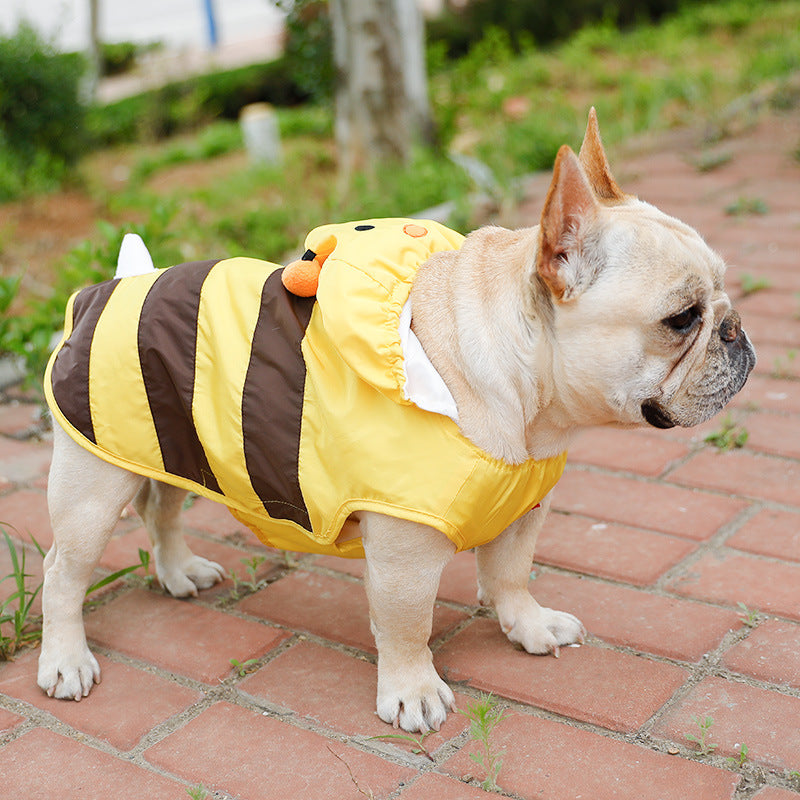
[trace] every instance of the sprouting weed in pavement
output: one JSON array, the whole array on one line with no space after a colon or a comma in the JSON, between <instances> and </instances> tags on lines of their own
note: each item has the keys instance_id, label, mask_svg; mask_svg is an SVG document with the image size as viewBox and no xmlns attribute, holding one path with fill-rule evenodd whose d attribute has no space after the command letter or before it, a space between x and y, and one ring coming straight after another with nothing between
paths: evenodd
<instances>
[{"instance_id":1,"label":"sprouting weed in pavement","mask_svg":"<svg viewBox=\"0 0 800 800\"><path fill-rule=\"evenodd\" d=\"M493 731L505 716L505 710L498 708L497 702L491 693L480 695L479 699L469 704L466 711L458 711L470 720L470 738L479 744L479 750L475 753L470 753L471 760L483 768L486 776L480 787L486 791L500 791L497 781L502 767L504 751L497 751L492 740Z\"/></svg>"},{"instance_id":2,"label":"sprouting weed in pavement","mask_svg":"<svg viewBox=\"0 0 800 800\"><path fill-rule=\"evenodd\" d=\"M736 604L740 610L737 615L744 625L753 628L758 624L759 618L759 612L753 609L749 609L746 604L740 601Z\"/></svg>"},{"instance_id":3,"label":"sprouting weed in pavement","mask_svg":"<svg viewBox=\"0 0 800 800\"><path fill-rule=\"evenodd\" d=\"M740 768L744 765L747 760L748 756L748 748L746 744L740 744L738 753L733 757L728 757L728 761L734 765Z\"/></svg>"},{"instance_id":4,"label":"sprouting weed in pavement","mask_svg":"<svg viewBox=\"0 0 800 800\"><path fill-rule=\"evenodd\" d=\"M773 285L770 279L764 276L754 276L748 273L743 273L740 278L740 285L745 296L770 288Z\"/></svg>"},{"instance_id":5,"label":"sprouting weed in pavement","mask_svg":"<svg viewBox=\"0 0 800 800\"><path fill-rule=\"evenodd\" d=\"M712 716L707 716L702 719L694 715L692 718L699 729L698 735L692 734L685 734L686 739L697 744L699 754L704 756L711 755L716 749L718 745L710 742L710 730L714 723Z\"/></svg>"},{"instance_id":6,"label":"sprouting weed in pavement","mask_svg":"<svg viewBox=\"0 0 800 800\"><path fill-rule=\"evenodd\" d=\"M742 426L738 425L729 413L722 421L719 429L708 434L704 440L723 452L736 448L743 448L749 437L748 431Z\"/></svg>"},{"instance_id":7,"label":"sprouting weed in pavement","mask_svg":"<svg viewBox=\"0 0 800 800\"><path fill-rule=\"evenodd\" d=\"M41 618L32 614L33 604L42 587L41 583L33 589L26 587L26 580L33 576L26 572L27 552L21 544L19 554L13 541L5 529L1 529L10 558L12 571L0 579L0 584L9 579L16 588L7 598L0 602L0 659L9 659L19 647L38 640L41 636ZM42 552L37 543L34 541L38 549Z\"/></svg>"},{"instance_id":8,"label":"sprouting weed in pavement","mask_svg":"<svg viewBox=\"0 0 800 800\"><path fill-rule=\"evenodd\" d=\"M412 753L426 756L429 760L434 761L433 756L424 743L425 739L434 732L429 730L424 733L416 735L410 734L386 734L370 737L366 741L377 740L394 740L410 742L413 746Z\"/></svg>"},{"instance_id":9,"label":"sprouting weed in pavement","mask_svg":"<svg viewBox=\"0 0 800 800\"><path fill-rule=\"evenodd\" d=\"M238 676L243 677L252 671L254 666L257 665L259 660L256 658L252 658L242 662L232 657L228 662L237 670Z\"/></svg>"}]
</instances>

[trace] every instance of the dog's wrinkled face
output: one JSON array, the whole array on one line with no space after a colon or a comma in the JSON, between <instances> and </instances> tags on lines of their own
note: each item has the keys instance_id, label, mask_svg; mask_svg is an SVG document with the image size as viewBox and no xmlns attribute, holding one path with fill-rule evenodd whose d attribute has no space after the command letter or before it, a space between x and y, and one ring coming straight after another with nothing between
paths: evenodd
<instances>
[{"instance_id":1,"label":"dog's wrinkled face","mask_svg":"<svg viewBox=\"0 0 800 800\"><path fill-rule=\"evenodd\" d=\"M744 384L755 363L755 353L723 288L724 263L693 229L648 204L623 194L611 176L592 114L579 160L567 147L561 149L542 218L536 273L551 292L556 383L566 404L582 417L598 423L649 424L659 428L697 425L717 413Z\"/></svg>"}]
</instances>

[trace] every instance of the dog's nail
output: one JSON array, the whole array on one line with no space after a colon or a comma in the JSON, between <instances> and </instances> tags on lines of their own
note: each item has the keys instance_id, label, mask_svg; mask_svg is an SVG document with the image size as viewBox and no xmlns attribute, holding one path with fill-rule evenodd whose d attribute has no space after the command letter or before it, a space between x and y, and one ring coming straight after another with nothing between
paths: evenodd
<instances>
[{"instance_id":1,"label":"dog's nail","mask_svg":"<svg viewBox=\"0 0 800 800\"><path fill-rule=\"evenodd\" d=\"M551 650L552 654L555 658L559 658L560 656L560 647L556 644Z\"/></svg>"},{"instance_id":2,"label":"dog's nail","mask_svg":"<svg viewBox=\"0 0 800 800\"><path fill-rule=\"evenodd\" d=\"M55 686L51 686L47 691L47 696L49 697L53 697L55 692Z\"/></svg>"}]
</instances>

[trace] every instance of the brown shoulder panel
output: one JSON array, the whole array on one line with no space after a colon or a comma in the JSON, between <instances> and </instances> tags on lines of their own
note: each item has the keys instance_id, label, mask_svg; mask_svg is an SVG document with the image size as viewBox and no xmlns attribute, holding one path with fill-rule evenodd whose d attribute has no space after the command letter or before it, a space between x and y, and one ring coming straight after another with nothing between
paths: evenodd
<instances>
[{"instance_id":1,"label":"brown shoulder panel","mask_svg":"<svg viewBox=\"0 0 800 800\"><path fill-rule=\"evenodd\" d=\"M51 375L53 395L59 408L69 422L92 443L96 443L89 401L89 365L91 348L94 332L99 319L119 280L113 279L81 290L76 296L72 307L73 325L69 338L62 344L53 365Z\"/></svg>"},{"instance_id":2,"label":"brown shoulder panel","mask_svg":"<svg viewBox=\"0 0 800 800\"><path fill-rule=\"evenodd\" d=\"M298 460L303 399L306 372L301 350L301 343L313 311L314 298L301 298L288 293L281 283L281 273L279 269L270 275L263 288L260 313L254 334L250 359L242 399L242 417L245 459L253 488L271 517L293 521L310 531L310 521L300 488L298 476Z\"/></svg>"},{"instance_id":3,"label":"brown shoulder panel","mask_svg":"<svg viewBox=\"0 0 800 800\"><path fill-rule=\"evenodd\" d=\"M138 346L142 374L166 472L189 479L216 492L221 492L194 426L191 412L194 383L198 310L203 283L217 260L176 265L165 271L152 286L143 304L138 328Z\"/></svg>"}]
</instances>

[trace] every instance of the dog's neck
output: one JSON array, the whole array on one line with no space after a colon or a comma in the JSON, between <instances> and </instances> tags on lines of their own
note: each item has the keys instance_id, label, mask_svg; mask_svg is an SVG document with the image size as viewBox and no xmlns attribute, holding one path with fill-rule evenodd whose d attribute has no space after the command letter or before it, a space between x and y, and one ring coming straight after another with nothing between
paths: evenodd
<instances>
[{"instance_id":1,"label":"dog's neck","mask_svg":"<svg viewBox=\"0 0 800 800\"><path fill-rule=\"evenodd\" d=\"M535 276L533 267L537 243L537 228L509 231L488 226L469 235L461 250L437 254L421 267L412 288L413 328L425 351L455 399L462 434L493 457L515 464L556 455L566 449L574 429L566 410L552 394L553 348L547 337L543 319L549 312L549 299ZM519 270L497 269L497 265L519 264Z\"/></svg>"}]
</instances>

